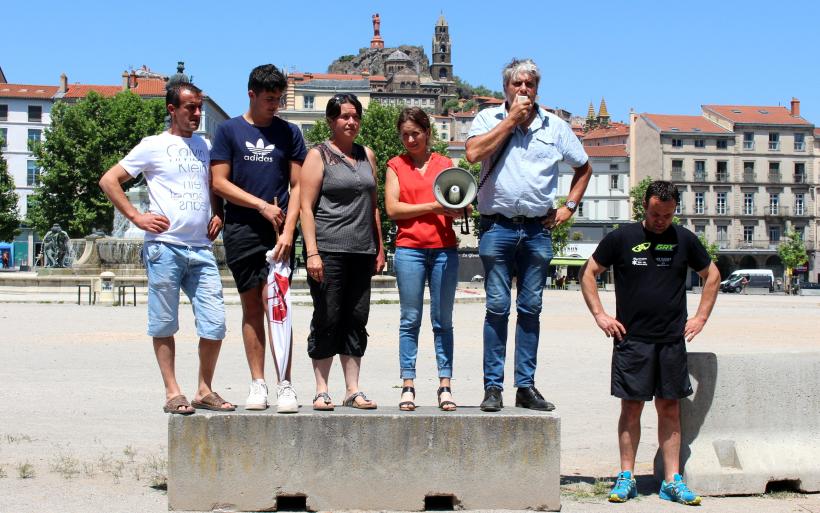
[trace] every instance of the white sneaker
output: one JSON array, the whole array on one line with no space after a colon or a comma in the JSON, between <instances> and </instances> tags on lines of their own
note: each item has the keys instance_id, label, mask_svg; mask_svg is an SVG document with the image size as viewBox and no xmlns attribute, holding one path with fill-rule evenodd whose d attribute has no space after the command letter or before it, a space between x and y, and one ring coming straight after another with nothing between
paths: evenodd
<instances>
[{"instance_id":1,"label":"white sneaker","mask_svg":"<svg viewBox=\"0 0 820 513\"><path fill-rule=\"evenodd\" d=\"M277 408L277 413L296 413L298 410L298 403L296 393L293 387L289 381L283 379L277 387L277 399L278 403Z\"/></svg>"},{"instance_id":2,"label":"white sneaker","mask_svg":"<svg viewBox=\"0 0 820 513\"><path fill-rule=\"evenodd\" d=\"M245 409L248 410L265 410L268 406L268 389L266 383L262 380L255 380L251 382L249 389L249 394L246 400Z\"/></svg>"}]
</instances>

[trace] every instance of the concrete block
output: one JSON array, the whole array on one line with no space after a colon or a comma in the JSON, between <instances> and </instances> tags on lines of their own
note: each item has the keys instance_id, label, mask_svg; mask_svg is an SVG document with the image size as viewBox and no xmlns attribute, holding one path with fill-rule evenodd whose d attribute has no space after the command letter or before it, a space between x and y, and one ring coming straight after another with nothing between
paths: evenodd
<instances>
[{"instance_id":1,"label":"concrete block","mask_svg":"<svg viewBox=\"0 0 820 513\"><path fill-rule=\"evenodd\" d=\"M820 351L758 354L734 354L690 353L688 363L695 393L681 402L682 434L681 461L684 479L692 490L705 495L742 495L763 493L770 482L787 481L791 488L806 492L820 492L820 378ZM663 475L662 460L659 452L655 460L655 474L660 480Z\"/></svg>"},{"instance_id":2,"label":"concrete block","mask_svg":"<svg viewBox=\"0 0 820 513\"><path fill-rule=\"evenodd\" d=\"M820 288L815 288L809 289L805 288L801 288L799 291L799 295L802 296L820 296Z\"/></svg>"},{"instance_id":3,"label":"concrete block","mask_svg":"<svg viewBox=\"0 0 820 513\"><path fill-rule=\"evenodd\" d=\"M432 407L423 407L411 413L401 412L395 407L368 411L337 407L335 412L314 412L304 405L298 414L283 415L270 412L200 413L187 417L170 415L168 433L168 503L171 510L210 510L219 508L242 511L273 511L280 497L304 497L307 510L425 510L425 497L450 496L456 509L511 509L560 510L560 418L554 414L507 407L499 413L484 413L476 408L461 407L455 412L442 412Z\"/></svg>"}]
</instances>

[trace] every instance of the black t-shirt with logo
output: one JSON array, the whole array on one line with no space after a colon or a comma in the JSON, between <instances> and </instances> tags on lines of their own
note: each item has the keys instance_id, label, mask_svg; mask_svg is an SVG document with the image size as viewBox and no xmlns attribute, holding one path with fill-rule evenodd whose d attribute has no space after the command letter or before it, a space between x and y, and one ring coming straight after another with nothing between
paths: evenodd
<instances>
[{"instance_id":1,"label":"black t-shirt with logo","mask_svg":"<svg viewBox=\"0 0 820 513\"><path fill-rule=\"evenodd\" d=\"M241 115L221 123L217 128L210 155L211 161L228 161L231 167L229 179L233 184L255 196L272 203L275 197L283 210L287 210L289 196L290 174L290 161L304 161L307 152L302 135L298 127L275 116L269 126L261 127L250 124ZM272 248L273 232L270 222L264 219L256 209L243 207L227 201L225 207L225 224L223 236L227 256L229 263L259 251Z\"/></svg>"},{"instance_id":2,"label":"black t-shirt with logo","mask_svg":"<svg viewBox=\"0 0 820 513\"><path fill-rule=\"evenodd\" d=\"M592 257L602 266L613 267L617 307L616 318L625 326L628 336L656 343L676 342L683 335L687 316L685 286L689 267L700 272L710 264L709 255L697 237L690 231L677 225L672 225L661 234L655 234L645 229L641 223L634 223L618 228L604 237Z\"/></svg>"}]
</instances>

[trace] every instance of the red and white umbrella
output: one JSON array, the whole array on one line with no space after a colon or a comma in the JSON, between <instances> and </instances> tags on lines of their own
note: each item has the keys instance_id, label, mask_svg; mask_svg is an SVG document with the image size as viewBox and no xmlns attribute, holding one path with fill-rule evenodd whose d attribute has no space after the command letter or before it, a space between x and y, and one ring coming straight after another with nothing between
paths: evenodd
<instances>
[{"instance_id":1,"label":"red and white umbrella","mask_svg":"<svg viewBox=\"0 0 820 513\"><path fill-rule=\"evenodd\" d=\"M289 278L292 272L287 262L273 260L273 249L265 253L270 269L267 279L267 306L268 334L275 364L277 365L278 378L279 382L285 378L290 358L290 354L292 331L292 322L290 312L291 303Z\"/></svg>"}]
</instances>

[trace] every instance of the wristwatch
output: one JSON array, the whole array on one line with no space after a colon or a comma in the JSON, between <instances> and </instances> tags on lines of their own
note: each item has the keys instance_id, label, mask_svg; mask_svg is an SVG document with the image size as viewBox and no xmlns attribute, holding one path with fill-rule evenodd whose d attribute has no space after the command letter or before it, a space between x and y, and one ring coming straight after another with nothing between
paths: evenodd
<instances>
[{"instance_id":1,"label":"wristwatch","mask_svg":"<svg viewBox=\"0 0 820 513\"><path fill-rule=\"evenodd\" d=\"M574 214L577 208L577 202L576 202L572 200L569 200L563 205L567 208Z\"/></svg>"}]
</instances>

